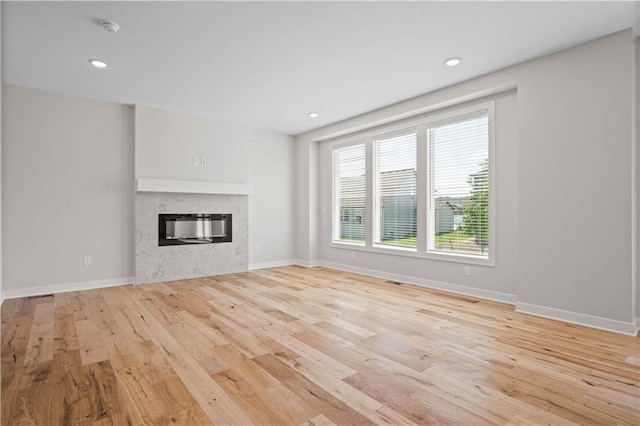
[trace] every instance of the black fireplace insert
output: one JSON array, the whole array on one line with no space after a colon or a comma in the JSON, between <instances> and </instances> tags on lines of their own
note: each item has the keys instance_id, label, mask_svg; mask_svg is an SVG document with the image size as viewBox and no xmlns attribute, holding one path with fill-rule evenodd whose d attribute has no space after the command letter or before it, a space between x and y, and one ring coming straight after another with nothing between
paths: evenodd
<instances>
[{"instance_id":1,"label":"black fireplace insert","mask_svg":"<svg viewBox=\"0 0 640 426\"><path fill-rule=\"evenodd\" d=\"M232 242L232 214L159 214L159 246L197 244L208 244L215 243Z\"/></svg>"}]
</instances>

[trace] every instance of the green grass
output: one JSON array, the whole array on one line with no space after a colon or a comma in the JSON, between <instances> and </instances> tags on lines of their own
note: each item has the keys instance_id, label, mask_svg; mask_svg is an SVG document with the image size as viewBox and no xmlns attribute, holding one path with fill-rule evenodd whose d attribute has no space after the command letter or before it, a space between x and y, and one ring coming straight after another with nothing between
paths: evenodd
<instances>
[{"instance_id":1,"label":"green grass","mask_svg":"<svg viewBox=\"0 0 640 426\"><path fill-rule=\"evenodd\" d=\"M457 231L436 235L436 244L442 244L447 243L452 240L454 241L466 239L470 237L458 229ZM407 238L392 239L388 239L383 241L384 244L389 244L416 247L417 243L417 237L405 237Z\"/></svg>"},{"instance_id":2,"label":"green grass","mask_svg":"<svg viewBox=\"0 0 640 426\"><path fill-rule=\"evenodd\" d=\"M417 243L417 237L407 237L405 238L395 239L391 239L383 240L383 244L398 245L412 247L416 247Z\"/></svg>"},{"instance_id":3,"label":"green grass","mask_svg":"<svg viewBox=\"0 0 640 426\"><path fill-rule=\"evenodd\" d=\"M441 244L449 242L450 240L454 240L454 241L462 239L467 239L470 237L467 235L459 230L458 230L450 232L441 234L440 235L436 235L436 244Z\"/></svg>"},{"instance_id":4,"label":"green grass","mask_svg":"<svg viewBox=\"0 0 640 426\"><path fill-rule=\"evenodd\" d=\"M461 231L457 230L452 232L440 234L435 237L436 241L436 245L441 245L453 241L454 243L459 240L468 240L470 237ZM383 244L396 245L410 247L417 247L417 237L404 237L406 238L390 239L383 240ZM357 242L355 241L362 242L362 240L352 240L350 241ZM346 239L342 239L342 241L346 241Z\"/></svg>"}]
</instances>

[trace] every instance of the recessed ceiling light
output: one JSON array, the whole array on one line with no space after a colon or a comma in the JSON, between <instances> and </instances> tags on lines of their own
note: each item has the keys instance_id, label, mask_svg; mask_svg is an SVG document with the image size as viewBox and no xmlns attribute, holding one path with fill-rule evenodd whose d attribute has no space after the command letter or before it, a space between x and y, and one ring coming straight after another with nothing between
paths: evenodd
<instances>
[{"instance_id":1,"label":"recessed ceiling light","mask_svg":"<svg viewBox=\"0 0 640 426\"><path fill-rule=\"evenodd\" d=\"M462 62L462 58L458 57L452 57L450 58L449 58L444 61L445 65L450 66L448 67L453 67L461 63Z\"/></svg>"},{"instance_id":2,"label":"recessed ceiling light","mask_svg":"<svg viewBox=\"0 0 640 426\"><path fill-rule=\"evenodd\" d=\"M107 67L109 65L103 61L95 59L90 59L89 62L92 65L97 68L103 69Z\"/></svg>"},{"instance_id":3,"label":"recessed ceiling light","mask_svg":"<svg viewBox=\"0 0 640 426\"><path fill-rule=\"evenodd\" d=\"M316 118L320 115L316 112L312 112L308 113L308 115L310 118Z\"/></svg>"}]
</instances>

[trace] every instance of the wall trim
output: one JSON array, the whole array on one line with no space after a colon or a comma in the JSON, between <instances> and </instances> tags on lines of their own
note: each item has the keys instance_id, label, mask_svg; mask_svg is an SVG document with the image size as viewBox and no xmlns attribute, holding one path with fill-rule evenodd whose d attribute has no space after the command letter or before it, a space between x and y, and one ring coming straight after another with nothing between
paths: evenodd
<instances>
[{"instance_id":1,"label":"wall trim","mask_svg":"<svg viewBox=\"0 0 640 426\"><path fill-rule=\"evenodd\" d=\"M300 259L294 259L292 264L295 265L311 268L319 266L323 266L323 262L319 261L308 261Z\"/></svg>"},{"instance_id":2,"label":"wall trim","mask_svg":"<svg viewBox=\"0 0 640 426\"><path fill-rule=\"evenodd\" d=\"M52 285L31 287L16 289L4 290L2 293L2 300L24 297L39 296L51 294L75 291L89 290L101 288L132 284L134 283L135 277L124 277L120 278L115 278L111 279L65 283Z\"/></svg>"},{"instance_id":3,"label":"wall trim","mask_svg":"<svg viewBox=\"0 0 640 426\"><path fill-rule=\"evenodd\" d=\"M633 322L626 322L579 313L537 305L520 302L516 302L516 312L527 314L574 324L625 335L636 336L640 328L640 319L637 319Z\"/></svg>"},{"instance_id":4,"label":"wall trim","mask_svg":"<svg viewBox=\"0 0 640 426\"><path fill-rule=\"evenodd\" d=\"M514 305L516 302L516 295L471 287L457 284L448 283L409 276L347 265L330 262L320 261L310 263L317 263L317 266L321 266L344 271L357 273L369 276L411 284L427 288L449 292Z\"/></svg>"},{"instance_id":5,"label":"wall trim","mask_svg":"<svg viewBox=\"0 0 640 426\"><path fill-rule=\"evenodd\" d=\"M297 264L297 260L293 260L283 260L266 262L250 263L248 269L251 270L270 268L288 266L292 265Z\"/></svg>"},{"instance_id":6,"label":"wall trim","mask_svg":"<svg viewBox=\"0 0 640 426\"><path fill-rule=\"evenodd\" d=\"M156 192L179 193L219 194L242 195L251 195L253 192L253 186L249 184L244 184L220 182L198 181L164 179L146 178L136 178L136 192Z\"/></svg>"},{"instance_id":7,"label":"wall trim","mask_svg":"<svg viewBox=\"0 0 640 426\"><path fill-rule=\"evenodd\" d=\"M461 95L452 97L450 96L435 102L427 102L427 106L412 107L407 110L390 115L383 113L388 109L414 103L424 104L426 98L431 97L435 94L439 95L449 88L441 89L388 105L376 110L313 130L304 133L297 136L311 135L314 142L324 142L345 137L359 132L368 131L380 126L412 119L454 106L465 103L477 101L481 99L518 89L517 81L506 79L509 81ZM363 123L347 126L347 124L356 120ZM314 134L324 132L328 133L313 138ZM377 114L384 114L382 118L377 118Z\"/></svg>"}]
</instances>

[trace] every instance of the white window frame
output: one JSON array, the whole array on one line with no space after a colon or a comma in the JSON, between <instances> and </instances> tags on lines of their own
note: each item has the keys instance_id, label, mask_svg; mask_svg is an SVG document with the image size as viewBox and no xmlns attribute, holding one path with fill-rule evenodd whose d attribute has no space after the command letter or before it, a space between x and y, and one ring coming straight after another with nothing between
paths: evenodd
<instances>
[{"instance_id":1,"label":"white window frame","mask_svg":"<svg viewBox=\"0 0 640 426\"><path fill-rule=\"evenodd\" d=\"M393 245L376 242L376 240L379 240L380 224L379 210L380 206L376 204L375 195L375 189L374 184L375 178L374 173L375 171L373 153L375 149L373 145L377 141L412 132L416 133L416 137L419 131L416 126L404 126L399 129L378 133L374 136L367 138L371 145L371 173L366 175L371 177L372 213L372 238L371 247L388 248L394 250L400 249L400 250L412 252L417 252L417 247L412 247L408 246L404 247L400 245ZM418 176L416 176L416 191L419 192L418 180ZM416 173L418 166L416 157ZM417 192L415 197L418 197Z\"/></svg>"},{"instance_id":2,"label":"white window frame","mask_svg":"<svg viewBox=\"0 0 640 426\"><path fill-rule=\"evenodd\" d=\"M368 177L370 171L369 167L370 161L370 142L363 143L362 139L357 139L331 146L332 166L332 210L331 239L332 243L339 246L362 247L366 245L366 242L369 238L369 214L370 196L369 179L365 180L365 242L354 242L344 241L339 239L340 231L340 223L341 212L338 204L336 201L337 198L335 180L336 181L335 167L336 159L336 149L357 145L365 144L365 177Z\"/></svg>"},{"instance_id":3,"label":"white window frame","mask_svg":"<svg viewBox=\"0 0 640 426\"><path fill-rule=\"evenodd\" d=\"M330 142L330 148L332 160L332 207L331 240L330 247L403 256L487 266L495 266L496 222L495 135L495 101L488 101L440 113L425 115L379 127L374 130L367 130ZM489 157L489 243L486 257L467 253L450 253L429 251L427 238L431 238L427 228L428 214L431 204L429 193L431 186L430 177L430 161L427 156L429 149L426 133L428 128L462 120L486 111L488 117ZM374 244L374 229L373 170L373 140L378 139L388 134L412 129L417 129L417 248L409 248ZM366 223L364 244L356 244L335 240L337 233L335 191L335 157L334 152L336 148L365 143L366 157L365 172L366 182L365 219Z\"/></svg>"}]
</instances>

